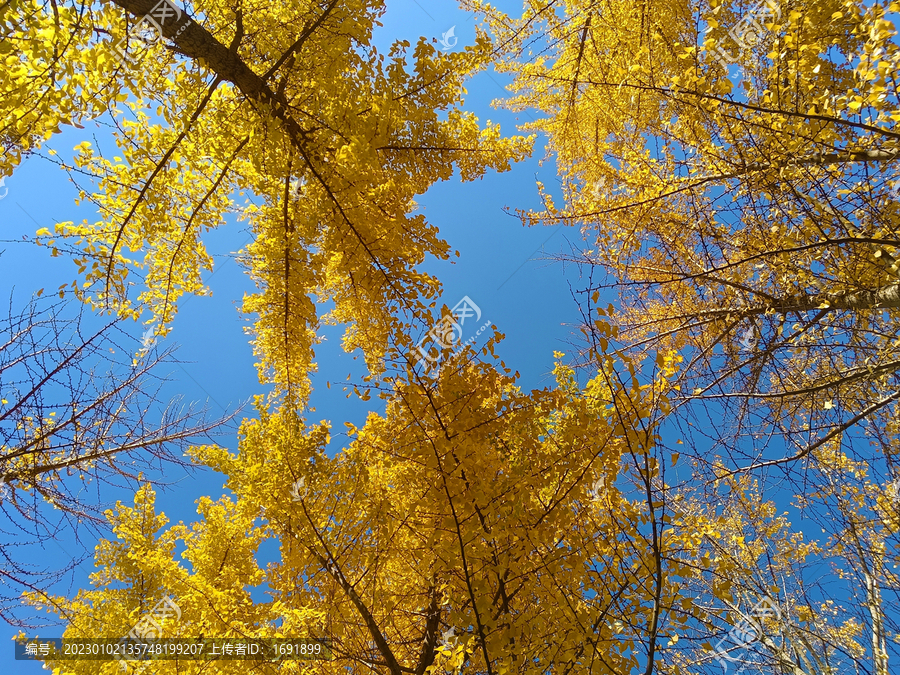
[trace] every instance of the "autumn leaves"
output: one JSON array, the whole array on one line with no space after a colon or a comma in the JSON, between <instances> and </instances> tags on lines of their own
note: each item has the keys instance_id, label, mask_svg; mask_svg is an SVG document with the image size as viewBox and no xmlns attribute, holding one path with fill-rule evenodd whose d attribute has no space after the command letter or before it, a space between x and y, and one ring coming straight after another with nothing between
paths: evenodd
<instances>
[{"instance_id":1,"label":"autumn leaves","mask_svg":"<svg viewBox=\"0 0 900 675\"><path fill-rule=\"evenodd\" d=\"M47 245L73 255L85 301L128 317L148 310L164 333L182 294L205 292L199 273L210 264L203 235L240 213L253 235L241 258L258 291L243 300L261 380L274 388L242 426L236 455L213 445L193 449L195 459L224 473L235 498L201 499L198 523L167 528L149 487L108 515L120 540L100 545L98 588L54 601L75 635L123 631L157 598L174 593L185 615L166 629L175 635L334 636L335 661L324 669L404 673L463 672L702 673L714 657L713 644L766 596L781 609L760 626L759 648L770 670L811 675L873 663L883 675L884 611L879 588L893 584L897 528L882 487L896 470L899 206L891 191L900 116L894 73L900 56L887 6L830 0L786 4L592 2L530 3L520 18L472 1L487 30L468 48L443 55L424 39L378 54L370 39L385 6L373 0L202 6L204 20L147 47L158 72L117 76L109 107L126 98L134 112L115 132L120 158L82 144L76 168L97 181L98 220L40 233ZM440 281L418 270L426 256L448 258L452 247L424 217L408 212L412 199L458 169L464 181L507 168L529 153L534 138L510 137L462 109L465 78L492 64L513 76L513 95L501 105L542 113L525 131L543 134L559 169L559 189L542 187L545 209L521 214L525 223L576 223L586 238L575 260L604 280L582 289L585 324L577 368L558 355L553 386L524 393L502 361L455 355L430 379L410 363L415 331L427 332ZM345 324L344 348L361 350L369 368L362 391L376 390L386 402L329 457L329 424L307 424L316 347L324 321ZM831 548L866 591L846 613L810 600L811 570ZM22 95L7 110L26 147L64 116L66 104L50 96L47 126L26 109L38 100L17 70L0 82ZM98 59L82 28L58 56L61 72L84 72L84 91L104 92L102 79L83 64ZM756 39L736 56L745 76L735 81L715 54L758 9ZM772 499L795 502L801 514L833 529L831 543L801 537ZM44 31L73 18L34 6ZM276 562L262 566L256 551L267 540L278 545ZM137 18L153 3L123 0L115 3ZM247 588L266 582L272 598L261 603ZM190 570L175 558L183 546ZM494 355L495 335L481 355Z\"/></svg>"}]
</instances>

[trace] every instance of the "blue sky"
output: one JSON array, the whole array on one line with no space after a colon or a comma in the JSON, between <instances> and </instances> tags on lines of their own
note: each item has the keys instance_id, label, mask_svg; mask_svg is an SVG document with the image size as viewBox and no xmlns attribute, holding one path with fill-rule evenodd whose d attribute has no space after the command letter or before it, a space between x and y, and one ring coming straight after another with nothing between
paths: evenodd
<instances>
[{"instance_id":1,"label":"blue sky","mask_svg":"<svg viewBox=\"0 0 900 675\"><path fill-rule=\"evenodd\" d=\"M581 236L570 228L524 228L518 219L503 212L504 207L528 208L540 206L534 181L540 178L551 191L556 180L553 163L538 164L543 152L540 141L534 157L504 174L489 173L481 180L463 184L456 178L434 186L418 200L423 213L461 255L449 261L427 261L423 269L438 276L444 285L441 302L451 307L467 295L482 309L482 321L491 320L507 336L497 351L509 367L522 373L520 383L526 390L550 385L554 350L569 351L581 318L570 290L581 286L576 269L542 261L543 254L565 250ZM182 364L167 367L171 382L164 390L164 396L182 395L186 401L208 402L211 414L220 414L264 391L257 378L252 350L242 329L247 323L238 311L243 294L254 287L232 255L249 241L245 225L233 219L204 239L215 260L214 271L206 277L213 296L183 298L171 334L158 347L179 346L176 356ZM95 220L95 214L75 205L76 189L44 153L26 160L4 184L8 191L0 201L1 249L4 272L0 292L6 298L13 288L19 305L40 288L54 289L75 279L75 266L64 256L51 258L48 250L22 241L22 237L61 221ZM318 370L309 421L331 420L334 452L342 447L344 422L362 425L368 410L379 410L382 402L376 398L367 403L346 396L340 385L352 373L356 382L363 373L362 362L340 348L341 326L324 329L326 340L317 349ZM414 44L420 36L438 39L453 27L458 49L474 41L473 19L451 0L390 0L383 27L375 34L375 44L384 53L393 39L406 39ZM214 499L225 493L222 475L200 470L191 476L178 469L164 477L173 487L159 494L157 505L174 522L196 520L195 499L207 494ZM485 72L469 82L465 107L482 118L502 123L505 133L515 132L516 116L490 107L491 100L504 95L504 76ZM87 127L84 131L68 127L46 145L66 159L81 140L103 139L104 129ZM37 559L64 562L82 549L64 540L40 543L31 554ZM39 662L13 662L11 644L0 658L5 673L39 673ZM53 589L62 595L87 586L92 564L89 559L69 581ZM131 493L106 491L107 501L131 501ZM519 1L493 3L513 13L520 11ZM234 451L236 435L230 432L218 441ZM138 338L146 327L134 322L132 332ZM49 636L63 632L58 628L45 632ZM6 625L8 639L16 631ZM327 390L325 381L339 384Z\"/></svg>"}]
</instances>

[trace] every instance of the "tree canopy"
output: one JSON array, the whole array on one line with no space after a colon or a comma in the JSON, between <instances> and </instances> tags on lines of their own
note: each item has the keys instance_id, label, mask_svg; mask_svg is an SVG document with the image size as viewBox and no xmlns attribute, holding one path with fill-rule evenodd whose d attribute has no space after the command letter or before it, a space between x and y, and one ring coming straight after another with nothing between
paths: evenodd
<instances>
[{"instance_id":1,"label":"tree canopy","mask_svg":"<svg viewBox=\"0 0 900 675\"><path fill-rule=\"evenodd\" d=\"M439 288L438 280L417 270L427 255L446 259L451 249L421 215L411 214L414 197L458 169L462 181L477 178L488 168L504 170L531 145L526 138L503 138L496 124L482 123L459 108L465 78L490 63L491 46L485 37L463 51L442 54L423 37L415 47L398 41L385 56L371 45L371 33L385 7L382 1L238 5L236 10L213 2L156 24L166 40L128 41L135 23L153 12L155 1L124 1L97 6L75 2L23 2L4 9L4 43L14 50L18 66L4 73L2 105L7 150L0 170L7 171L64 123L76 124L109 112L118 154L111 158L85 140L70 171L75 180L91 179L97 187L84 186L81 198L97 206L97 222L63 222L41 234L43 244L70 253L82 278L76 290L95 308L137 318L148 310L165 335L182 293L205 293L199 274L212 265L203 243L203 233L223 225L226 215L240 210L254 237L243 256L259 292L244 299L261 379L298 406L306 400L320 321L347 324L347 350L361 348L372 371L380 370L395 341L404 344L405 326L424 321ZM263 201L240 208L239 199L250 192ZM327 302L334 306L326 313L315 305Z\"/></svg>"},{"instance_id":2,"label":"tree canopy","mask_svg":"<svg viewBox=\"0 0 900 675\"><path fill-rule=\"evenodd\" d=\"M69 597L31 591L27 601L66 620L66 637L122 636L163 597L176 596L180 615L163 622L166 637L330 637L333 661L254 664L260 672L509 673L687 674L737 671L824 675L849 672L885 675L900 636L896 600L900 510L897 411L900 201L891 171L898 158L895 13L900 5L842 0L781 3L529 0L518 18L476 0L464 3L482 20L474 46L444 54L425 39L395 42L385 56L371 42L386 3L330 0L180 7L140 0L102 4L21 2L3 6L0 24L16 65L1 76L5 173L65 124L80 124L108 113L120 157L85 142L67 170L99 213L97 222L64 222L35 236L55 254L70 255L78 268L77 294L95 310L170 326L180 295L206 292L200 274L212 264L202 236L239 211L253 235L241 258L259 291L243 300L262 384L274 385L241 426L236 454L214 444L191 448L193 460L223 473L234 496L198 499L198 522L170 524L149 484L105 514L115 536L97 547L94 586ZM527 391L495 351L503 336L495 331L483 348L456 349L448 336L439 370L427 373L410 357L414 330L435 325L452 334L453 312L434 317L440 281L421 270L427 256L446 260L453 248L414 207L414 198L455 173L469 181L525 158L539 135L559 170L559 186L538 185L540 212L511 206L526 225L562 223L581 228L586 247L563 257L584 266L582 344L576 359L556 352L553 386ZM363 352L369 372L355 391L384 400L337 454L328 454L331 423L308 421L316 345L326 322L346 325L343 347ZM465 80L491 65L512 76L512 96L499 104L542 116L511 137L464 109ZM154 673L247 672L243 662L161 661ZM120 664L53 661L54 673L116 672ZM259 548L276 542L277 561L260 565Z\"/></svg>"},{"instance_id":3,"label":"tree canopy","mask_svg":"<svg viewBox=\"0 0 900 675\"><path fill-rule=\"evenodd\" d=\"M689 355L681 384L688 394L735 421L704 441L749 465L767 461L746 449L748 437L780 436L785 461L793 461L862 424L887 456L896 445L897 351L898 268L895 259L900 212L896 195L898 92L894 76L898 52L895 26L884 17L897 4L842 2L755 3L597 3L576 1L533 7L518 20L485 10L507 54L502 66L514 74L517 93L506 105L545 113L527 128L545 133L561 170L563 203L557 206L548 194L546 211L521 213L525 222L580 224L588 247L567 256L612 278L619 295L612 317L597 308L599 284L584 294L590 340L584 352L600 349L612 332L631 349L646 353L673 347ZM734 45L750 21L758 27L755 42ZM736 56L736 66L722 61L721 50ZM709 420L696 412L698 425Z\"/></svg>"}]
</instances>

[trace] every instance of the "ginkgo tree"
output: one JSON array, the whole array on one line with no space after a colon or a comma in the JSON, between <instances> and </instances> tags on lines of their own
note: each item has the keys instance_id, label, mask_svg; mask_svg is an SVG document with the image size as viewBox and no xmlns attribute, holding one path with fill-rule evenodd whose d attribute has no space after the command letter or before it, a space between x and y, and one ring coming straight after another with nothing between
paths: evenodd
<instances>
[{"instance_id":1,"label":"ginkgo tree","mask_svg":"<svg viewBox=\"0 0 900 675\"><path fill-rule=\"evenodd\" d=\"M681 593L695 602L719 608L718 620L691 621L679 637L677 650L667 653L659 667L660 672L721 673L738 672L807 675L847 672L865 672L887 675L891 643L896 643L898 628L892 597L897 584L898 552L892 541L897 531L897 496L872 480L868 466L838 453L821 462L808 478L800 502L808 513L818 513L823 529L805 527L802 519L778 508L786 489L772 501L763 496L768 481L746 475L732 476L714 485L694 486L690 502L678 502L694 519L702 515L716 523L715 535L703 534L699 552L690 551L690 564L696 572L686 580ZM703 470L695 461L694 470Z\"/></svg>"},{"instance_id":2,"label":"ginkgo tree","mask_svg":"<svg viewBox=\"0 0 900 675\"><path fill-rule=\"evenodd\" d=\"M92 326L82 303L44 296L22 304L10 297L8 313L0 319L0 509L4 523L0 529L0 618L12 625L28 625L29 618L21 615L21 592L26 589L38 593L57 582L90 555L88 532L96 535L105 524L100 487L141 484L140 473L165 463L168 467L194 468L181 454L188 445L210 439L235 413L214 419L205 408L185 404L179 397L164 402L160 395L167 378L159 370L171 361L172 350L144 349L137 360L128 348L135 345L117 318ZM52 540L68 555L48 562L45 551Z\"/></svg>"},{"instance_id":3,"label":"ginkgo tree","mask_svg":"<svg viewBox=\"0 0 900 675\"><path fill-rule=\"evenodd\" d=\"M648 423L656 408L664 405L678 359L662 356L651 387L637 381L632 365L609 363L585 388L578 387L572 370L558 363L555 388L524 393L494 366L476 361L471 349L443 367L436 382L397 378L383 414L371 413L363 428L348 427L352 442L333 458L325 454L329 425L308 426L293 410L271 408L258 398L258 418L244 422L236 455L213 445L195 449L195 457L225 473L235 498L199 500L200 522L167 527L149 486L137 493L133 507L121 504L108 516L118 538L98 546L93 589L80 591L74 599L55 597L47 608L67 620L66 638L123 636L162 596L173 595L182 613L163 622L165 637L328 637L334 658L314 665L327 672L425 673L443 671L543 673L558 668L600 673L650 671L691 621L714 621L713 615L681 593L706 534L716 538L720 518L679 501L665 485L665 459L655 450L656 432ZM55 673L113 672L119 664L50 660ZM153 673L209 672L210 663L161 661L152 665ZM257 562L259 544L272 538L280 545L276 560L264 568ZM213 672L247 672L248 663L216 661ZM300 661L277 664L278 672L299 672L309 665ZM272 597L263 602L250 593L259 586ZM189 569L174 554L182 546ZM728 559L716 571L727 575ZM255 665L265 673L276 666Z\"/></svg>"},{"instance_id":4,"label":"ginkgo tree","mask_svg":"<svg viewBox=\"0 0 900 675\"><path fill-rule=\"evenodd\" d=\"M837 0L741 2L706 0L679 3L569 0L556 3L528 3L522 17L509 17L479 2L502 49L501 67L515 76L508 108L537 110L543 117L524 127L545 133L560 171L561 201L540 185L546 210L519 212L525 223L581 226L585 247L564 256L597 271L583 296L588 338L585 357L615 338L636 354L670 348L684 349L683 404L700 448L714 448L742 468L779 465L799 461L823 445L862 436L878 444L892 466L896 464L900 293L897 259L900 177L897 172L900 107L895 73L900 56L896 42L896 3ZM606 310L608 287L619 293L612 312ZM768 437L778 438L769 451L756 449Z\"/></svg>"},{"instance_id":5,"label":"ginkgo tree","mask_svg":"<svg viewBox=\"0 0 900 675\"><path fill-rule=\"evenodd\" d=\"M481 7L498 38L445 56L420 39L408 71L405 43L396 43L385 60L370 43L383 3L197 6L161 26L161 35L120 61L115 45L156 3L121 0L112 5L16 4L3 14L18 42L17 67L3 78L8 124L3 138L20 154L36 150L61 121L79 123L110 107L123 160L83 143L71 172L100 182L82 196L97 205L103 220L38 233L42 244L75 257L88 303L129 317L148 310L166 326L183 292L202 292L203 231L220 225L242 191L263 201L244 210L254 236L243 257L261 292L246 299L262 379L276 383L277 401L259 399L257 418L244 421L236 456L214 445L195 449L194 458L223 472L235 497L199 500L200 521L168 527L149 486L108 515L117 538L98 546L95 586L73 598L28 596L67 621L66 637L123 637L163 596L174 596L182 615L163 623L166 637L330 637L335 659L314 667L334 672L625 673L718 671L715 648L767 596L781 609L757 624L766 667L800 675L830 675L837 666L886 674L886 645L897 632L877 603L894 559L883 551L896 533L879 483L835 450L842 433L862 420L883 420L889 455L893 334L871 310L891 307L891 209L883 179L856 186L869 163L885 167L893 157L889 96L881 100L893 49L882 7L833 2L766 10L766 34L744 50L743 95L712 55L742 14L740 7L653 3L529 2L520 21ZM618 308L596 309L600 294L590 294L591 380L579 387L573 369L558 363L556 387L524 394L502 364L483 363L469 350L447 359L434 379L402 363L410 323L427 320L438 281L416 270L426 255L448 256L450 248L421 216L408 216L412 198L456 169L468 180L524 156L528 140L507 140L460 109L464 79L498 55L517 77L515 107L536 107L548 115L529 130L544 130L563 170L563 205L544 192L545 213L522 213L526 221L581 223L596 241L583 258L620 276L627 290ZM706 397L724 437L756 415L806 453L819 488L834 478L834 492L797 496L840 501L838 537L856 529L858 543L834 549L867 585L863 600L842 613L810 596L809 575L826 545L802 536L750 478L693 443L683 447L687 462L664 441L688 394ZM325 320L348 323L345 346L363 349L370 367L367 385L387 401L334 457L325 454L329 424L310 425L303 413L319 324L318 299L335 303ZM162 661L153 672L247 672L247 663ZM51 661L55 672L115 672L117 663ZM257 549L271 539L280 546L276 561L263 568ZM862 49L868 60L851 70L834 57ZM713 406L718 394L752 407L742 410ZM300 672L307 664L279 663L278 672ZM128 284L142 275L143 291L132 298ZM609 352L616 338L629 339L631 349ZM877 510L888 526L859 521ZM741 439L725 438L728 449L745 452ZM874 606L864 624L852 612ZM116 114L122 101L133 108L129 118ZM854 119L866 103L873 119Z\"/></svg>"},{"instance_id":6,"label":"ginkgo tree","mask_svg":"<svg viewBox=\"0 0 900 675\"><path fill-rule=\"evenodd\" d=\"M900 503L890 485L898 475L898 264L898 121L896 3L835 2L565 2L527 3L521 17L511 17L481 2L469 3L486 17L502 54L500 67L513 75L513 96L502 103L512 109L537 111L541 118L523 127L544 133L559 170L562 197L538 184L545 209L519 212L524 223L579 226L586 246L560 258L588 267L590 281L582 296L586 325L582 361L593 366L612 343L637 358L674 347L686 358L663 436L692 461L693 474L678 485L737 485L795 502L797 524L761 527L759 515L775 516L753 496L724 502L717 489L697 501L732 511L735 522L708 546L736 563L728 578L748 601L769 585L807 596L796 606L785 600L779 641L762 639L763 672L830 673L853 667L884 674L900 628L888 596L896 593L897 530L873 527L872 516L893 518ZM813 570L832 567L843 584L838 592L823 595ZM714 666L692 644L677 665L684 671ZM829 542L801 538L799 522L812 522L834 536ZM708 579L692 589L703 603L723 597ZM751 608L728 598L736 629ZM619 293L609 307L609 288Z\"/></svg>"},{"instance_id":7,"label":"ginkgo tree","mask_svg":"<svg viewBox=\"0 0 900 675\"><path fill-rule=\"evenodd\" d=\"M397 40L384 55L372 45L372 33L385 9L382 0L217 3L196 1L187 7L151 0L119 0L107 3L25 1L3 5L0 27L8 67L0 75L0 124L6 152L0 162L0 174L8 174L26 153L35 153L64 124L80 125L109 113L118 155L83 141L72 165L62 164L81 188L81 198L98 209L96 222L62 222L37 234L40 244L72 254L80 275L75 289L96 309L155 322L161 335L169 330L179 296L207 292L200 275L213 264L204 246L204 233L223 224L235 210L248 222L253 238L241 255L260 292L243 298L262 381L271 383L294 406L307 399L320 322L346 323L345 346L361 350L374 373L393 353L389 339L408 345L405 327L424 320L439 289L438 280L416 269L429 255L446 260L451 249L421 214L412 215L415 196L456 172L464 181L479 178L489 168L505 170L529 151L529 138L502 139L498 126L460 110L464 78L488 65L492 48L482 33L473 46L442 54L424 37L415 45ZM334 305L327 313L315 306L326 301ZM132 40L144 27L152 34Z\"/></svg>"},{"instance_id":8,"label":"ginkgo tree","mask_svg":"<svg viewBox=\"0 0 900 675\"><path fill-rule=\"evenodd\" d=\"M600 673L708 673L737 670L815 675L869 668L871 651L854 611L819 575L825 543L803 537L748 476L730 477L717 486L672 486L678 475L650 420L666 409L679 364L677 355L661 355L652 383L640 383L633 363L605 359L602 371L580 388L571 367L556 364L556 387L524 394L509 376L466 353L444 366L437 382L397 379L383 414L371 414L362 429L348 425L351 443L334 457L328 457L329 424L310 425L284 407L274 410L258 397L258 418L244 421L237 454L212 445L194 449L195 457L226 474L235 498L199 499L199 522L169 526L149 485L107 515L117 538L98 545L92 585L73 598L29 596L29 601L67 620L66 638L123 637L163 597L173 597L181 613L160 621L165 638L329 638L331 660L266 662L163 660L148 665L157 673L301 672L311 667L326 672L433 673L543 673L554 670ZM868 587L891 582L890 560L877 547L896 522L882 501L884 525L856 523L858 539L836 547L830 557L849 571L879 560ZM48 660L55 673L116 672L117 662ZM260 565L260 545L273 539L280 547L273 563ZM832 469L860 470L837 456ZM862 601L883 619L885 605ZM838 481L837 492L850 497L850 485ZM862 471L858 487L873 489ZM134 671L149 672L135 660Z\"/></svg>"}]
</instances>

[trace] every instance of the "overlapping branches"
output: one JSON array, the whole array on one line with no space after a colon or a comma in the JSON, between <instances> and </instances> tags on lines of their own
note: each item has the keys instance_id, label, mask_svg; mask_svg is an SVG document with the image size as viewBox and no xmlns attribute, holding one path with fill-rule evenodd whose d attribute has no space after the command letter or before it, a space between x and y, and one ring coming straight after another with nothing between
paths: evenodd
<instances>
[{"instance_id":1,"label":"overlapping branches","mask_svg":"<svg viewBox=\"0 0 900 675\"><path fill-rule=\"evenodd\" d=\"M208 438L235 415L211 420L204 409L182 405L178 398L165 403L158 398L164 379L158 374L170 355L145 347L134 360L135 344L115 321L88 328L93 323L67 301L34 300L20 310L11 303L0 325L0 506L7 519L0 548L5 564L0 569L6 591L0 599L0 610L6 620L16 620L8 609L22 587L38 591L81 560L76 553L67 553L71 563L43 568L25 562L32 547L50 545L51 539L78 548L80 524L94 528L104 523L101 486L122 487L133 485L141 472L191 468L181 453L188 445Z\"/></svg>"}]
</instances>

